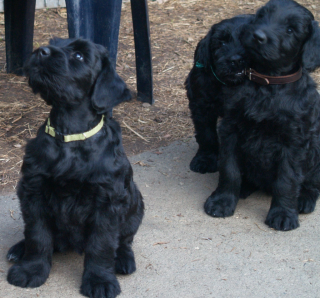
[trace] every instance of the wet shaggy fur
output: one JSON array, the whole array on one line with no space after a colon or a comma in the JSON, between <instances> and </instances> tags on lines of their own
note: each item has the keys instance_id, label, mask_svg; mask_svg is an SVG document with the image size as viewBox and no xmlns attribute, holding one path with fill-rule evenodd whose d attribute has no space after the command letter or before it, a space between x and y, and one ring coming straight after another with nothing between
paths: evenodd
<instances>
[{"instance_id":1,"label":"wet shaggy fur","mask_svg":"<svg viewBox=\"0 0 320 298\"><path fill-rule=\"evenodd\" d=\"M244 70L246 66L246 57L244 49L240 43L239 36L244 24L248 23L253 16L247 15L242 15L233 18L224 20L217 24L213 25L207 35L198 43L194 57L194 64L185 82L191 115L194 124L196 140L199 146L198 150L190 164L190 169L195 172L204 173L217 171L217 166L219 150L219 144L216 127L218 118L223 116L224 103L231 95L233 91L233 86L241 83L244 79Z\"/></svg>"},{"instance_id":2,"label":"wet shaggy fur","mask_svg":"<svg viewBox=\"0 0 320 298\"><path fill-rule=\"evenodd\" d=\"M319 26L310 11L292 0L271 0L265 6L258 10L252 24L247 25L240 39L251 59L250 66L261 74L279 76L295 73L302 64L303 70L302 78L295 82L282 85L273 85L263 86L248 80L236 89L235 95L228 103L219 131L221 140L220 157L220 175L218 187L207 200L205 204L206 213L215 217L232 216L238 202L241 185L248 195L256 189L261 189L272 195L271 206L265 222L268 226L277 230L290 230L299 227L298 213L311 213L315 208L320 188L320 97L316 89L316 85L307 72L320 66L320 33Z\"/></svg>"},{"instance_id":3,"label":"wet shaggy fur","mask_svg":"<svg viewBox=\"0 0 320 298\"><path fill-rule=\"evenodd\" d=\"M125 84L112 67L105 48L85 40L53 39L49 46L40 48L34 52L26 66L26 71L30 85L35 93L40 93L41 97L52 107L50 114L51 125L61 134L75 134L88 131L99 123L103 114L106 118L103 128L95 135L83 141L76 141L65 143L45 133L45 124L39 128L36 138L27 143L22 169L22 176L18 188L18 195L25 225L24 235L25 239L15 245L9 250L7 258L15 263L9 270L7 278L9 283L22 287L38 287L46 281L50 271L53 252L72 249L85 255L81 289L82 294L89 297L110 298L116 297L121 291L115 273L129 274L135 271L136 267L131 244L143 217L143 203L141 194L133 181L133 171L122 146L120 125L108 115L108 111L121 102L130 99L131 95Z\"/></svg>"}]
</instances>

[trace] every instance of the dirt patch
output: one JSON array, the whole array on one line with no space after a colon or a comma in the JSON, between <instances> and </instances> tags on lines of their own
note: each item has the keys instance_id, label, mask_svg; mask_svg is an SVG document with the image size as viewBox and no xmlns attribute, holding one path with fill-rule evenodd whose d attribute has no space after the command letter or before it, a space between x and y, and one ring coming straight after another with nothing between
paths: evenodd
<instances>
[{"instance_id":1,"label":"dirt patch","mask_svg":"<svg viewBox=\"0 0 320 298\"><path fill-rule=\"evenodd\" d=\"M123 138L125 150L129 156L147 150L152 150L176 140L193 136L193 128L188 108L188 103L183 83L192 65L194 51L197 43L207 32L211 25L225 18L244 13L254 13L256 9L268 1L222 0L171 0L149 2L149 11L154 82L154 91L155 103L152 107L135 100L121 105L114 110L114 116L120 123L123 129ZM14 190L18 179L25 145L27 140L35 136L38 128L45 120L50 109L39 97L32 94L25 78L5 73L5 61L4 16L0 13L0 164L0 191L5 192ZM130 4L124 2L122 12L117 67L117 71L134 92L136 89L136 82L133 33ZM49 39L55 36L62 37L68 37L66 14L66 9L45 9L36 11L34 39L34 48L47 44ZM316 19L320 21L320 7L317 0L298 1L313 12ZM313 74L316 81L320 84L320 71Z\"/></svg>"}]
</instances>

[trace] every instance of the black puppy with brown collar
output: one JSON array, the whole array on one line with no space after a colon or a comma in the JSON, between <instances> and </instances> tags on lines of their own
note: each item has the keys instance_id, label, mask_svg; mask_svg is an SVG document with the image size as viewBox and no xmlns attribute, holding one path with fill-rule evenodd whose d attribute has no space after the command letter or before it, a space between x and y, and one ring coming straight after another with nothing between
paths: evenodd
<instances>
[{"instance_id":1,"label":"black puppy with brown collar","mask_svg":"<svg viewBox=\"0 0 320 298\"><path fill-rule=\"evenodd\" d=\"M108 115L108 111L121 102L131 99L130 92L123 81L116 73L109 60L107 51L104 47L83 39L52 39L49 46L39 48L33 53L25 68L29 83L35 93L40 93L41 97L52 107L48 121L40 127L36 138L31 140L27 145L22 168L22 177L17 188L25 227L24 233L25 239L13 246L8 253L7 258L16 262L9 270L7 278L9 283L22 287L38 287L46 281L50 271L53 252L72 249L80 253L85 253L84 268L81 289L82 294L89 297L115 297L121 292L115 273L130 274L136 269L133 251L131 245L142 219L144 207L142 197L133 180L133 171L122 146L120 125Z\"/></svg>"},{"instance_id":2,"label":"black puppy with brown collar","mask_svg":"<svg viewBox=\"0 0 320 298\"><path fill-rule=\"evenodd\" d=\"M248 70L249 79L236 88L235 95L227 102L225 115L219 128L221 142L220 153L220 174L218 187L207 200L205 204L206 213L215 217L232 216L240 196L241 186L248 194L258 188L272 195L271 205L265 224L277 230L290 230L299 227L298 213L311 213L316 205L320 190L320 98L314 82L307 72L320 66L320 29L311 12L293 0L272 0L258 10L252 23L246 26L241 41L251 59L250 65L253 69Z\"/></svg>"}]
</instances>

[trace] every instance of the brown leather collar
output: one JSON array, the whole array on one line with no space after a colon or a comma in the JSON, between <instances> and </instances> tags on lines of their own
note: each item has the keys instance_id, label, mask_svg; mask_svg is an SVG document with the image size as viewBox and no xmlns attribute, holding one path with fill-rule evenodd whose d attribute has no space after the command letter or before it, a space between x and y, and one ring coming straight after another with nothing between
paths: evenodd
<instances>
[{"instance_id":1,"label":"brown leather collar","mask_svg":"<svg viewBox=\"0 0 320 298\"><path fill-rule=\"evenodd\" d=\"M254 69L250 68L245 70L245 73L251 81L255 82L262 85L277 84L285 84L294 82L300 79L302 75L302 69L300 66L300 69L295 73L290 75L282 76L269 76L261 74L255 71Z\"/></svg>"}]
</instances>

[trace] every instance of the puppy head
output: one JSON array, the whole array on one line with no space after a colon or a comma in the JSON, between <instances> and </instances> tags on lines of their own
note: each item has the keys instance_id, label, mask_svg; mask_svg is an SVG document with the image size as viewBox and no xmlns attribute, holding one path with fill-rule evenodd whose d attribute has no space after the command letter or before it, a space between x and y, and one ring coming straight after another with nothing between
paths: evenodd
<instances>
[{"instance_id":1,"label":"puppy head","mask_svg":"<svg viewBox=\"0 0 320 298\"><path fill-rule=\"evenodd\" d=\"M293 70L299 64L303 64L302 55L304 45L311 39L313 23L314 18L311 12L296 2L291 0L270 0L267 4L258 10L252 23L247 26L241 40L251 59L253 67L257 70L279 73Z\"/></svg>"},{"instance_id":2,"label":"puppy head","mask_svg":"<svg viewBox=\"0 0 320 298\"><path fill-rule=\"evenodd\" d=\"M29 79L29 84L32 88L34 93L40 93L41 97L50 105L58 105L65 106L76 105L86 100L91 101L93 107L99 113L103 113L109 110L121 102L131 99L131 95L126 85L116 72L110 62L106 48L83 39L62 39L56 38L51 40L49 45L38 49L33 52L25 67L25 71Z\"/></svg>"},{"instance_id":3,"label":"puppy head","mask_svg":"<svg viewBox=\"0 0 320 298\"><path fill-rule=\"evenodd\" d=\"M233 18L224 20L217 24L213 25L207 35L199 42L195 52L195 62L198 62L204 65L206 71L211 73L211 67L219 79L229 85L237 84L244 80L244 69L246 68L247 60L244 49L240 42L239 38L244 25L250 22L253 16L249 15L241 15Z\"/></svg>"}]
</instances>

